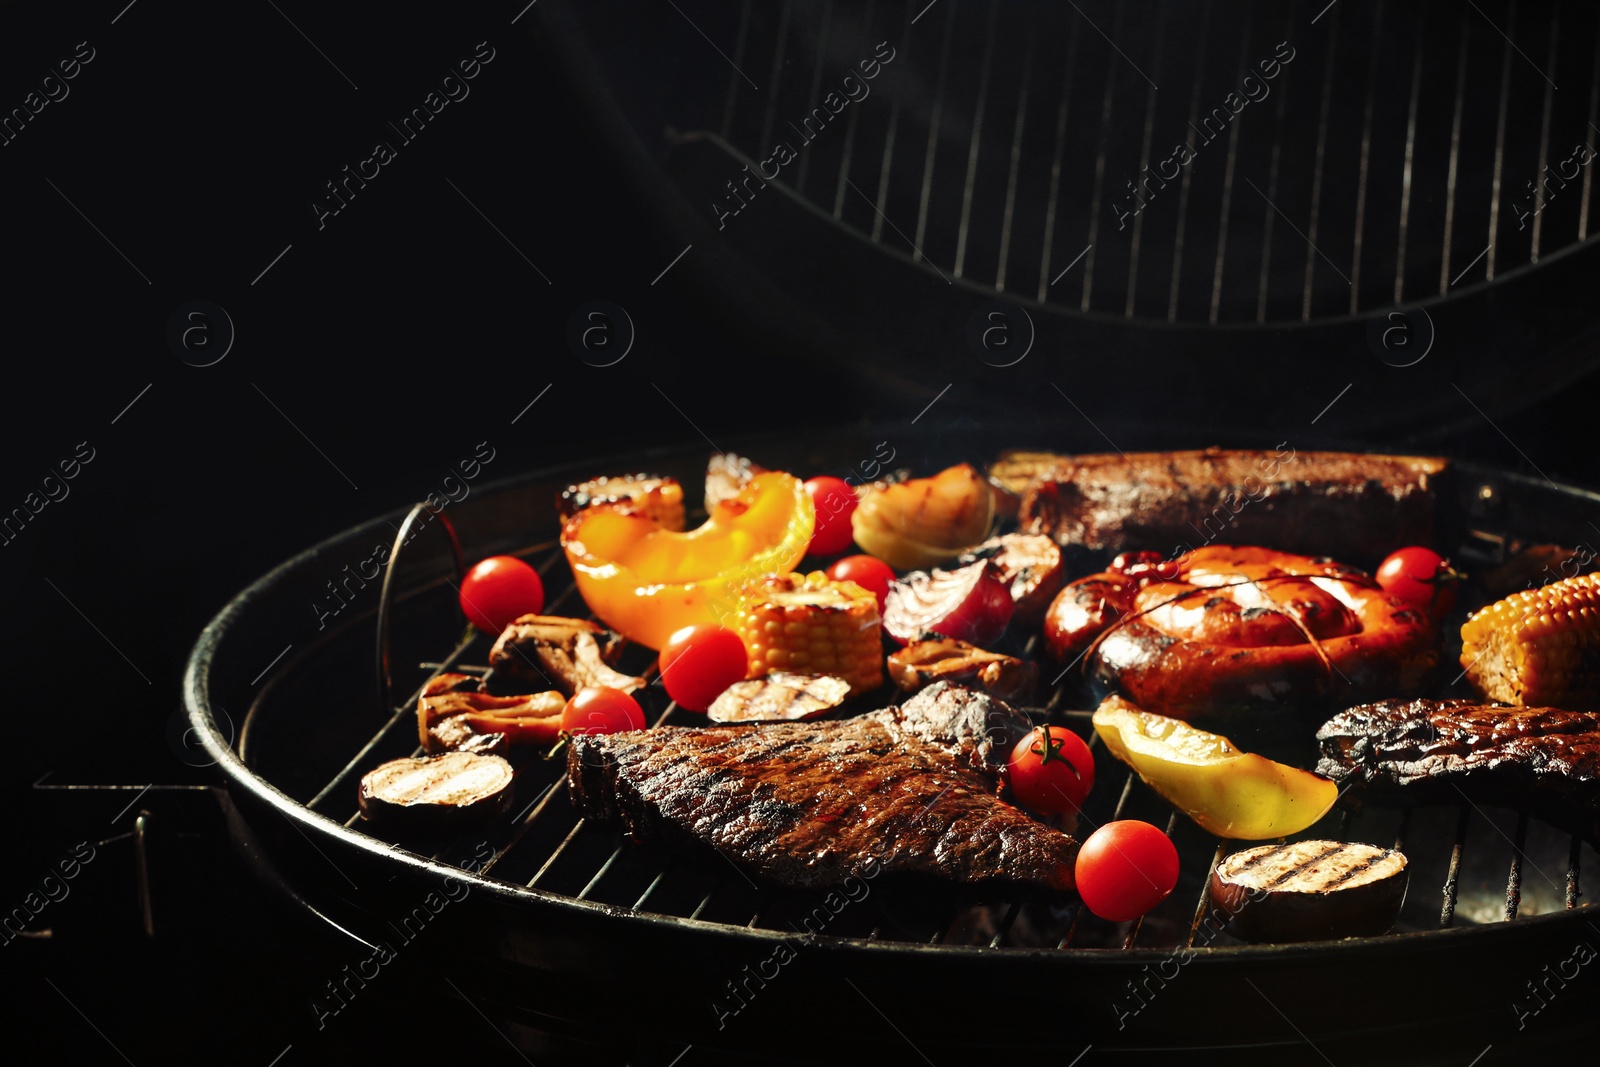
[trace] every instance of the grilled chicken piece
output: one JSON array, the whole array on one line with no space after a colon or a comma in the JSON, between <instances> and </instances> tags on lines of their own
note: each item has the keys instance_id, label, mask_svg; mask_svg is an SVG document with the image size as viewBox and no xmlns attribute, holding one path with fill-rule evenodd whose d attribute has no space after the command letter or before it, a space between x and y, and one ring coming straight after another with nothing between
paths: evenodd
<instances>
[{"instance_id":1,"label":"grilled chicken piece","mask_svg":"<svg viewBox=\"0 0 1600 1067\"><path fill-rule=\"evenodd\" d=\"M1367 796L1381 802L1461 804L1462 799L1529 810L1546 821L1583 835L1592 843L1600 842L1600 712L1501 706L1465 700L1422 700L1388 700L1354 707L1328 720L1317 733L1322 755L1316 773L1344 784L1358 785Z\"/></svg>"},{"instance_id":2,"label":"grilled chicken piece","mask_svg":"<svg viewBox=\"0 0 1600 1067\"><path fill-rule=\"evenodd\" d=\"M665 529L681 532L685 527L684 493L681 484L672 478L642 474L632 474L618 477L601 477L569 486L558 495L556 505L563 524L581 509L597 505L624 502L630 502Z\"/></svg>"},{"instance_id":3,"label":"grilled chicken piece","mask_svg":"<svg viewBox=\"0 0 1600 1067\"><path fill-rule=\"evenodd\" d=\"M763 473L767 470L749 459L732 453L717 453L712 456L708 463L705 485L704 504L707 514L711 513L717 503L735 498L745 485L757 474Z\"/></svg>"},{"instance_id":4,"label":"grilled chicken piece","mask_svg":"<svg viewBox=\"0 0 1600 1067\"><path fill-rule=\"evenodd\" d=\"M721 723L797 721L815 718L842 704L850 693L850 682L835 676L773 672L762 677L736 682L716 698L706 713L711 722Z\"/></svg>"},{"instance_id":5,"label":"grilled chicken piece","mask_svg":"<svg viewBox=\"0 0 1600 1067\"><path fill-rule=\"evenodd\" d=\"M999 775L1012 749L1033 726L1027 716L982 693L939 683L898 706L849 720L656 729L574 737L568 755L569 791L577 812L599 822L622 825L634 840L712 849L742 870L784 886L815 889L881 873L893 880L956 885L977 896L1013 899L1071 892L1078 842L999 799Z\"/></svg>"},{"instance_id":6,"label":"grilled chicken piece","mask_svg":"<svg viewBox=\"0 0 1600 1067\"><path fill-rule=\"evenodd\" d=\"M988 651L963 641L940 637L915 641L891 654L887 661L890 678L901 689L912 693L939 681L955 682L981 689L993 696L1008 701L1025 702L1031 698L1038 680L1038 666L1032 662Z\"/></svg>"},{"instance_id":7,"label":"grilled chicken piece","mask_svg":"<svg viewBox=\"0 0 1600 1067\"><path fill-rule=\"evenodd\" d=\"M513 789L513 768L500 756L450 751L442 755L422 759L406 758L385 763L362 776L358 793L361 815L368 820L418 832L457 832L509 811Z\"/></svg>"},{"instance_id":8,"label":"grilled chicken piece","mask_svg":"<svg viewBox=\"0 0 1600 1067\"><path fill-rule=\"evenodd\" d=\"M1042 620L1051 602L1064 583L1065 572L1060 548L1048 537L1042 535L1011 533L992 538L959 558L959 564L968 564L983 559L992 560L1000 579L1010 591L1014 604L1013 620L1031 626Z\"/></svg>"},{"instance_id":9,"label":"grilled chicken piece","mask_svg":"<svg viewBox=\"0 0 1600 1067\"><path fill-rule=\"evenodd\" d=\"M619 635L590 621L563 617L528 615L514 620L500 636L490 651L489 661L496 673L522 682L550 686L568 696L587 686L607 686L629 693L646 685L643 678L625 675L611 668L626 642Z\"/></svg>"},{"instance_id":10,"label":"grilled chicken piece","mask_svg":"<svg viewBox=\"0 0 1600 1067\"><path fill-rule=\"evenodd\" d=\"M418 734L425 752L436 753L452 750L495 751L502 745L515 744L551 745L557 740L566 696L554 691L530 695L498 696L477 689L480 680L469 675L444 673L429 682L418 702ZM498 744L492 740L493 735L502 738Z\"/></svg>"},{"instance_id":11,"label":"grilled chicken piece","mask_svg":"<svg viewBox=\"0 0 1600 1067\"><path fill-rule=\"evenodd\" d=\"M1407 860L1403 853L1366 844L1313 840L1251 848L1229 855L1211 874L1211 902L1232 916L1228 930L1243 940L1282 942L1379 935L1393 927L1404 901L1408 881Z\"/></svg>"}]
</instances>

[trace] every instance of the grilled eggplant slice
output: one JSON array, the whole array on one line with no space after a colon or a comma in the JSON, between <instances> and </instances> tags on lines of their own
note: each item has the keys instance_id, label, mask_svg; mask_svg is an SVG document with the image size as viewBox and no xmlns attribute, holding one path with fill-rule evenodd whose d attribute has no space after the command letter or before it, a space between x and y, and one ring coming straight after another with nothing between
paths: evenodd
<instances>
[{"instance_id":1,"label":"grilled eggplant slice","mask_svg":"<svg viewBox=\"0 0 1600 1067\"><path fill-rule=\"evenodd\" d=\"M887 661L890 677L899 688L908 692L915 692L938 681L948 681L980 689L1001 700L1026 703L1031 697L1038 680L1037 664L1011 656L990 652L964 641L934 636L927 639L915 641L891 654Z\"/></svg>"},{"instance_id":2,"label":"grilled eggplant slice","mask_svg":"<svg viewBox=\"0 0 1600 1067\"><path fill-rule=\"evenodd\" d=\"M617 477L601 477L569 486L558 495L556 505L563 524L579 511L592 506L622 502L630 503L664 528L681 532L685 527L684 493L681 484L669 477L640 474L631 474Z\"/></svg>"},{"instance_id":3,"label":"grilled eggplant slice","mask_svg":"<svg viewBox=\"0 0 1600 1067\"><path fill-rule=\"evenodd\" d=\"M513 789L513 768L502 757L459 751L426 758L405 758L384 763L361 777L358 806L364 819L421 833L446 833L477 825L509 810Z\"/></svg>"},{"instance_id":4,"label":"grilled eggplant slice","mask_svg":"<svg viewBox=\"0 0 1600 1067\"><path fill-rule=\"evenodd\" d=\"M1408 878L1407 860L1403 853L1366 844L1313 840L1251 848L1230 855L1212 872L1211 901L1231 915L1228 930L1241 940L1283 942L1380 935L1393 927L1404 901Z\"/></svg>"},{"instance_id":5,"label":"grilled eggplant slice","mask_svg":"<svg viewBox=\"0 0 1600 1067\"><path fill-rule=\"evenodd\" d=\"M808 720L822 715L843 703L850 693L851 684L843 678L826 675L806 675L773 671L763 677L736 682L715 699L707 711L709 720L719 723L740 723Z\"/></svg>"},{"instance_id":6,"label":"grilled eggplant slice","mask_svg":"<svg viewBox=\"0 0 1600 1067\"><path fill-rule=\"evenodd\" d=\"M1012 533L989 539L972 551L959 556L959 562L963 565L986 559L994 563L998 576L1010 591L1014 604L1013 618L1020 624L1033 625L1040 621L1064 582L1065 573L1061 550L1051 538L1042 535Z\"/></svg>"},{"instance_id":7,"label":"grilled eggplant slice","mask_svg":"<svg viewBox=\"0 0 1600 1067\"><path fill-rule=\"evenodd\" d=\"M529 615L514 620L499 637L490 652L489 660L497 675L556 689L568 696L585 687L607 686L631 693L647 684L642 678L622 674L611 667L625 644L623 637L591 621L553 616Z\"/></svg>"}]
</instances>

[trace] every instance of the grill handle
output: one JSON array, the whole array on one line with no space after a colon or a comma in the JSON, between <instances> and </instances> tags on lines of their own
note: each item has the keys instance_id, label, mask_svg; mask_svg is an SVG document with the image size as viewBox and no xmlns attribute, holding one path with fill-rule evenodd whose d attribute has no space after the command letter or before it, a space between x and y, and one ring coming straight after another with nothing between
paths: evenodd
<instances>
[{"instance_id":1,"label":"grill handle","mask_svg":"<svg viewBox=\"0 0 1600 1067\"><path fill-rule=\"evenodd\" d=\"M377 612L376 671L380 706L387 712L392 711L391 634L391 611L395 588L395 579L402 550L428 520L419 518L426 512L431 518L436 517L449 540L454 562L457 588L464 577L465 571L464 555L456 529L443 506L434 511L427 502L419 502L412 507L397 531L385 570Z\"/></svg>"}]
</instances>

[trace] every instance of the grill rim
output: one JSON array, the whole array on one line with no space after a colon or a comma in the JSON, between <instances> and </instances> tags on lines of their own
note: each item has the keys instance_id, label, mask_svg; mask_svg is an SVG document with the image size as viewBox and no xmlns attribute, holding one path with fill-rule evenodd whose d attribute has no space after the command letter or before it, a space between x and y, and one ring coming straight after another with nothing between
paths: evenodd
<instances>
[{"instance_id":1,"label":"grill rim","mask_svg":"<svg viewBox=\"0 0 1600 1067\"><path fill-rule=\"evenodd\" d=\"M953 945L820 934L795 934L626 908L489 878L429 858L348 827L294 799L247 765L220 730L210 700L210 672L218 650L239 619L259 600L270 595L288 575L348 541L361 542L411 510L404 507L335 534L284 561L233 597L203 629L187 663L182 685L185 710L205 749L224 773L230 793L242 789L254 801L280 814L300 833L315 832L378 863L395 862L414 875L442 885L445 878L463 881L511 906L563 912L574 908L591 918L630 922L629 928L691 934L770 948L782 943L821 947L840 952L915 953L914 958L993 958L997 953L1016 960L1062 959L1060 966L1077 966L1094 959L1119 969L1128 961L1152 962L1185 950L1216 961L1327 959L1330 953L1366 955L1431 946L1445 947L1474 936L1487 948L1504 938L1533 939L1536 931L1588 922L1596 905L1589 903L1511 921L1384 934L1377 937L1281 944L1108 949ZM1570 499L1600 503L1600 492L1572 484L1536 478L1487 464L1451 461L1464 477L1489 477L1543 487L1544 483ZM481 496L495 496L543 480L582 476L607 461L580 460L512 475L481 486ZM272 674L256 699L256 703L304 657L342 634L375 618L376 608L355 616L303 648ZM616 458L614 466L684 457L704 451L696 444ZM777 442L778 434L741 440L743 448L766 440ZM316 916L343 929L318 908L303 901ZM419 593L426 584L409 586L401 596ZM239 739L242 745L246 724L241 724Z\"/></svg>"}]
</instances>

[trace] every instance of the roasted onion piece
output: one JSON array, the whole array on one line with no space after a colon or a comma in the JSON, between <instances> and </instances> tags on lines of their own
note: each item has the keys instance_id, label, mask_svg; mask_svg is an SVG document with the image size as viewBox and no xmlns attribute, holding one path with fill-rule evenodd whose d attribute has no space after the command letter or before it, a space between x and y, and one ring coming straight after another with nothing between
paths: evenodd
<instances>
[{"instance_id":1,"label":"roasted onion piece","mask_svg":"<svg viewBox=\"0 0 1600 1067\"><path fill-rule=\"evenodd\" d=\"M1014 619L1020 624L1032 625L1042 619L1050 603L1062 586L1065 576L1061 550L1051 538L1041 535L1011 533L990 539L969 552L962 554L958 562L968 564L981 560L989 560L994 564L997 576L1008 589L1014 602Z\"/></svg>"}]
</instances>

